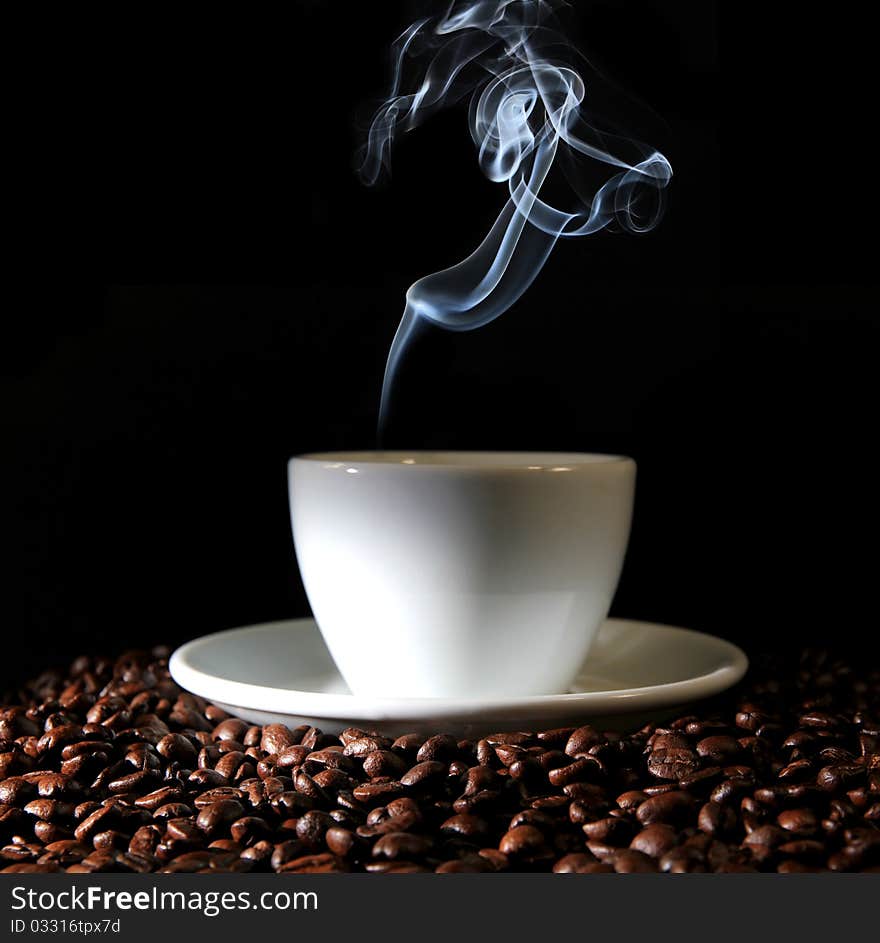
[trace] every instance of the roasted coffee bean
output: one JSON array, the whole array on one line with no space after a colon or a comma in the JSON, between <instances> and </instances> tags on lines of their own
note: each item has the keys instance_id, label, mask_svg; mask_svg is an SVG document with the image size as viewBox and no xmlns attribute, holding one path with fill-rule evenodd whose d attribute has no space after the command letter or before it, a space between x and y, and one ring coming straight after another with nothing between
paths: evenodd
<instances>
[{"instance_id":1,"label":"roasted coffee bean","mask_svg":"<svg viewBox=\"0 0 880 943\"><path fill-rule=\"evenodd\" d=\"M57 725L51 728L38 739L37 750L40 755L44 755L60 750L66 745L84 739L82 727L74 724Z\"/></svg>"},{"instance_id":2,"label":"roasted coffee bean","mask_svg":"<svg viewBox=\"0 0 880 943\"><path fill-rule=\"evenodd\" d=\"M292 817L283 819L276 825L273 836L276 841L288 840L296 837L296 828L299 822L299 818L295 817Z\"/></svg>"},{"instance_id":3,"label":"roasted coffee bean","mask_svg":"<svg viewBox=\"0 0 880 943\"><path fill-rule=\"evenodd\" d=\"M777 846L776 850L778 854L792 857L800 859L807 859L820 860L824 858L826 853L826 848L823 842L807 839L798 839L793 841L785 842Z\"/></svg>"},{"instance_id":4,"label":"roasted coffee bean","mask_svg":"<svg viewBox=\"0 0 880 943\"><path fill-rule=\"evenodd\" d=\"M556 749L551 749L543 752L536 757L538 764L546 771L566 766L571 763L571 758L560 750Z\"/></svg>"},{"instance_id":5,"label":"roasted coffee bean","mask_svg":"<svg viewBox=\"0 0 880 943\"><path fill-rule=\"evenodd\" d=\"M45 773L37 780L37 791L39 796L49 798L67 798L76 793L81 791L81 786L69 777L59 773Z\"/></svg>"},{"instance_id":6,"label":"roasted coffee bean","mask_svg":"<svg viewBox=\"0 0 880 943\"><path fill-rule=\"evenodd\" d=\"M129 842L128 849L130 853L146 857L153 856L162 838L162 830L155 825L144 825L137 829Z\"/></svg>"},{"instance_id":7,"label":"roasted coffee bean","mask_svg":"<svg viewBox=\"0 0 880 943\"><path fill-rule=\"evenodd\" d=\"M571 853L560 858L553 866L553 873L613 873L613 868L600 862L591 855L582 853Z\"/></svg>"},{"instance_id":8,"label":"roasted coffee bean","mask_svg":"<svg viewBox=\"0 0 880 943\"><path fill-rule=\"evenodd\" d=\"M369 806L357 799L351 791L345 790L340 790L336 796L336 801L338 806L343 809L358 813L362 813Z\"/></svg>"},{"instance_id":9,"label":"roasted coffee bean","mask_svg":"<svg viewBox=\"0 0 880 943\"><path fill-rule=\"evenodd\" d=\"M231 852L239 855L243 849L240 844L231 839L218 839L209 843L208 848Z\"/></svg>"},{"instance_id":10,"label":"roasted coffee bean","mask_svg":"<svg viewBox=\"0 0 880 943\"><path fill-rule=\"evenodd\" d=\"M710 800L719 803L731 802L741 797L751 789L752 785L749 780L740 778L730 778L723 781L713 788L710 794Z\"/></svg>"},{"instance_id":11,"label":"roasted coffee bean","mask_svg":"<svg viewBox=\"0 0 880 943\"><path fill-rule=\"evenodd\" d=\"M126 849L129 843L129 837L123 833L111 830L97 833L93 836L92 843L95 850L100 851L109 851L115 849Z\"/></svg>"},{"instance_id":12,"label":"roasted coffee bean","mask_svg":"<svg viewBox=\"0 0 880 943\"><path fill-rule=\"evenodd\" d=\"M430 851L432 842L426 836L403 832L390 832L378 839L373 847L372 853L374 857L383 857L393 859L404 859L409 860L422 858Z\"/></svg>"},{"instance_id":13,"label":"roasted coffee bean","mask_svg":"<svg viewBox=\"0 0 880 943\"><path fill-rule=\"evenodd\" d=\"M778 773L778 779L787 783L802 782L812 779L815 775L815 770L810 760L806 759L799 759L784 766Z\"/></svg>"},{"instance_id":14,"label":"roasted coffee bean","mask_svg":"<svg viewBox=\"0 0 880 943\"><path fill-rule=\"evenodd\" d=\"M759 861L766 860L774 853L774 849L785 842L787 837L785 831L773 825L764 825L748 833L743 842L744 846L749 848L755 858Z\"/></svg>"},{"instance_id":15,"label":"roasted coffee bean","mask_svg":"<svg viewBox=\"0 0 880 943\"><path fill-rule=\"evenodd\" d=\"M603 814L608 808L607 803L600 799L591 799L576 799L569 804L568 811L568 815L571 822L577 824L582 824L593 820L598 816Z\"/></svg>"},{"instance_id":16,"label":"roasted coffee bean","mask_svg":"<svg viewBox=\"0 0 880 943\"><path fill-rule=\"evenodd\" d=\"M721 764L728 763L737 758L741 751L740 745L733 737L722 735L714 735L700 740L696 745L696 751L699 756L715 764Z\"/></svg>"},{"instance_id":17,"label":"roasted coffee bean","mask_svg":"<svg viewBox=\"0 0 880 943\"><path fill-rule=\"evenodd\" d=\"M37 736L40 732L40 727L31 719L27 717L23 708L9 707L0 711L0 739L14 741L20 737Z\"/></svg>"},{"instance_id":18,"label":"roasted coffee bean","mask_svg":"<svg viewBox=\"0 0 880 943\"><path fill-rule=\"evenodd\" d=\"M234 718L229 718L219 723L214 729L211 736L215 740L230 740L240 743L248 727L247 723L241 720Z\"/></svg>"},{"instance_id":19,"label":"roasted coffee bean","mask_svg":"<svg viewBox=\"0 0 880 943\"><path fill-rule=\"evenodd\" d=\"M74 840L61 840L46 844L43 855L38 859L38 863L43 864L53 861L64 867L78 863L91 853L92 849Z\"/></svg>"},{"instance_id":20,"label":"roasted coffee bean","mask_svg":"<svg viewBox=\"0 0 880 943\"><path fill-rule=\"evenodd\" d=\"M22 842L20 843L7 845L0 850L0 859L7 862L18 863L30 861L35 861L40 854L42 854L44 847L41 843L30 843Z\"/></svg>"},{"instance_id":21,"label":"roasted coffee bean","mask_svg":"<svg viewBox=\"0 0 880 943\"><path fill-rule=\"evenodd\" d=\"M231 781L243 766L249 766L249 775L252 775L254 771L253 766L249 764L244 753L236 750L225 753L217 762L214 768L219 773Z\"/></svg>"},{"instance_id":22,"label":"roasted coffee bean","mask_svg":"<svg viewBox=\"0 0 880 943\"><path fill-rule=\"evenodd\" d=\"M300 744L285 747L279 754L272 754L259 761L262 765L277 767L278 773L288 773L291 769L300 767L309 759L310 755L308 748ZM323 762L325 755L319 753L317 758L309 767L312 773L324 768L337 768L338 763L330 762ZM258 774L260 766L258 763Z\"/></svg>"},{"instance_id":23,"label":"roasted coffee bean","mask_svg":"<svg viewBox=\"0 0 880 943\"><path fill-rule=\"evenodd\" d=\"M33 828L35 837L45 844L67 839L71 839L74 837L71 830L56 823L41 820L34 823Z\"/></svg>"},{"instance_id":24,"label":"roasted coffee bean","mask_svg":"<svg viewBox=\"0 0 880 943\"><path fill-rule=\"evenodd\" d=\"M480 842L487 838L490 830L487 822L478 816L466 814L457 814L446 819L440 827L442 832L453 834L470 841Z\"/></svg>"},{"instance_id":25,"label":"roasted coffee bean","mask_svg":"<svg viewBox=\"0 0 880 943\"><path fill-rule=\"evenodd\" d=\"M554 728L538 732L536 736L539 742L546 746L555 747L563 746L567 743L575 729L571 727L563 727L561 728Z\"/></svg>"},{"instance_id":26,"label":"roasted coffee bean","mask_svg":"<svg viewBox=\"0 0 880 943\"><path fill-rule=\"evenodd\" d=\"M818 821L816 815L811 809L805 808L785 810L777 816L777 824L792 834L800 836L810 836L818 829Z\"/></svg>"},{"instance_id":27,"label":"roasted coffee bean","mask_svg":"<svg viewBox=\"0 0 880 943\"><path fill-rule=\"evenodd\" d=\"M297 839L292 839L280 843L276 845L271 856L271 866L275 871L279 871L283 865L290 861L297 859L308 853L308 849L303 842Z\"/></svg>"},{"instance_id":28,"label":"roasted coffee bean","mask_svg":"<svg viewBox=\"0 0 880 943\"><path fill-rule=\"evenodd\" d=\"M477 742L475 751L478 764L482 767L490 767L499 765L497 756L491 743L484 738Z\"/></svg>"},{"instance_id":29,"label":"roasted coffee bean","mask_svg":"<svg viewBox=\"0 0 880 943\"><path fill-rule=\"evenodd\" d=\"M14 864L0 870L0 873L53 873L60 870L58 863L54 862L26 863Z\"/></svg>"},{"instance_id":30,"label":"roasted coffee bean","mask_svg":"<svg viewBox=\"0 0 880 943\"><path fill-rule=\"evenodd\" d=\"M234 799L219 799L209 805L201 809L197 817L196 823L209 837L216 837L219 832L244 815L244 809L240 802Z\"/></svg>"},{"instance_id":31,"label":"roasted coffee bean","mask_svg":"<svg viewBox=\"0 0 880 943\"><path fill-rule=\"evenodd\" d=\"M569 736L565 745L564 752L571 757L577 757L583 754L586 754L590 747L602 741L602 737L595 729L588 725L574 729Z\"/></svg>"},{"instance_id":32,"label":"roasted coffee bean","mask_svg":"<svg viewBox=\"0 0 880 943\"><path fill-rule=\"evenodd\" d=\"M750 704L746 704L736 715L735 720L736 726L740 727L747 730L755 730L763 723L767 722L769 718L757 708Z\"/></svg>"},{"instance_id":33,"label":"roasted coffee bean","mask_svg":"<svg viewBox=\"0 0 880 943\"><path fill-rule=\"evenodd\" d=\"M345 743L343 752L346 756L363 759L370 753L383 750L390 749L391 744L386 738L364 735L358 738L350 740Z\"/></svg>"},{"instance_id":34,"label":"roasted coffee bean","mask_svg":"<svg viewBox=\"0 0 880 943\"><path fill-rule=\"evenodd\" d=\"M605 808L608 804L608 800L605 788L599 785L582 782L576 782L564 786L562 790L563 794L573 800L580 800L585 804L597 808Z\"/></svg>"},{"instance_id":35,"label":"roasted coffee bean","mask_svg":"<svg viewBox=\"0 0 880 943\"><path fill-rule=\"evenodd\" d=\"M494 788L500 783L500 778L494 770L487 766L478 765L470 768L465 776L464 796L472 796L484 790Z\"/></svg>"},{"instance_id":36,"label":"roasted coffee bean","mask_svg":"<svg viewBox=\"0 0 880 943\"><path fill-rule=\"evenodd\" d=\"M135 801L135 806L151 811L155 811L159 807L181 799L184 794L181 788L174 786L165 786L138 798Z\"/></svg>"},{"instance_id":37,"label":"roasted coffee bean","mask_svg":"<svg viewBox=\"0 0 880 943\"><path fill-rule=\"evenodd\" d=\"M685 738L676 734L666 734L656 738L651 747L647 762L647 766L652 775L659 779L672 780L680 780L695 772L699 766L699 761L696 755Z\"/></svg>"},{"instance_id":38,"label":"roasted coffee bean","mask_svg":"<svg viewBox=\"0 0 880 943\"><path fill-rule=\"evenodd\" d=\"M547 834L553 834L557 830L559 823L558 817L554 815L539 809L528 808L520 811L513 815L507 825L507 831L521 825L532 825L542 830Z\"/></svg>"},{"instance_id":39,"label":"roasted coffee bean","mask_svg":"<svg viewBox=\"0 0 880 943\"><path fill-rule=\"evenodd\" d=\"M60 768L61 773L72 780L89 782L96 776L101 769L105 768L109 760L109 755L101 750L88 753L83 753L61 763Z\"/></svg>"},{"instance_id":40,"label":"roasted coffee bean","mask_svg":"<svg viewBox=\"0 0 880 943\"><path fill-rule=\"evenodd\" d=\"M533 826L523 825L506 831L497 848L504 854L511 857L530 857L546 851L546 840L543 832Z\"/></svg>"},{"instance_id":41,"label":"roasted coffee bean","mask_svg":"<svg viewBox=\"0 0 880 943\"><path fill-rule=\"evenodd\" d=\"M615 872L624 874L633 873L654 873L658 871L658 866L654 859L648 855L634 849L622 849L614 853L611 862Z\"/></svg>"},{"instance_id":42,"label":"roasted coffee bean","mask_svg":"<svg viewBox=\"0 0 880 943\"><path fill-rule=\"evenodd\" d=\"M201 844L204 839L203 830L200 829L197 823L185 818L171 819L166 824L165 839L177 842L188 842L197 844Z\"/></svg>"},{"instance_id":43,"label":"roasted coffee bean","mask_svg":"<svg viewBox=\"0 0 880 943\"><path fill-rule=\"evenodd\" d=\"M619 808L627 810L636 808L648 798L647 794L640 790L630 790L621 794L617 797L616 802Z\"/></svg>"},{"instance_id":44,"label":"roasted coffee bean","mask_svg":"<svg viewBox=\"0 0 880 943\"><path fill-rule=\"evenodd\" d=\"M443 734L431 737L424 741L418 751L416 758L418 764L428 761L436 761L447 763L456 758L458 751L458 741L448 735Z\"/></svg>"},{"instance_id":45,"label":"roasted coffee bean","mask_svg":"<svg viewBox=\"0 0 880 943\"><path fill-rule=\"evenodd\" d=\"M852 787L864 774L864 769L861 765L853 764L838 764L823 767L818 773L816 779L817 785L828 793Z\"/></svg>"},{"instance_id":46,"label":"roasted coffee bean","mask_svg":"<svg viewBox=\"0 0 880 943\"><path fill-rule=\"evenodd\" d=\"M406 762L397 754L389 750L379 749L366 754L363 759L363 773L370 778L381 777L401 778L408 768Z\"/></svg>"},{"instance_id":47,"label":"roasted coffee bean","mask_svg":"<svg viewBox=\"0 0 880 943\"><path fill-rule=\"evenodd\" d=\"M670 873L697 873L706 871L705 857L699 850L681 846L672 849L660 858L658 865L660 871Z\"/></svg>"},{"instance_id":48,"label":"roasted coffee bean","mask_svg":"<svg viewBox=\"0 0 880 943\"><path fill-rule=\"evenodd\" d=\"M585 781L596 782L603 778L604 772L600 761L590 756L585 756L568 765L551 770L548 775L549 782L554 786L560 787L575 782Z\"/></svg>"},{"instance_id":49,"label":"roasted coffee bean","mask_svg":"<svg viewBox=\"0 0 880 943\"><path fill-rule=\"evenodd\" d=\"M316 750L308 754L304 762L305 771L313 775L323 769L337 769L350 774L356 771L355 763L351 758L344 755L341 748L337 749L331 746L320 750ZM289 748L280 756L281 760L295 748Z\"/></svg>"},{"instance_id":50,"label":"roasted coffee bean","mask_svg":"<svg viewBox=\"0 0 880 943\"><path fill-rule=\"evenodd\" d=\"M185 803L172 802L161 806L153 812L153 819L160 823L164 820L177 817L183 817L195 815L193 807Z\"/></svg>"},{"instance_id":51,"label":"roasted coffee bean","mask_svg":"<svg viewBox=\"0 0 880 943\"><path fill-rule=\"evenodd\" d=\"M868 758L873 756L880 755L880 734L873 734L867 733L864 729L859 733L858 740L860 753L863 757Z\"/></svg>"},{"instance_id":52,"label":"roasted coffee bean","mask_svg":"<svg viewBox=\"0 0 880 943\"><path fill-rule=\"evenodd\" d=\"M270 806L275 813L283 818L299 815L314 808L315 801L310 796L291 790L286 790L279 793L274 793L269 801Z\"/></svg>"},{"instance_id":53,"label":"roasted coffee bean","mask_svg":"<svg viewBox=\"0 0 880 943\"><path fill-rule=\"evenodd\" d=\"M238 858L237 853L206 849L205 851L187 852L177 857L165 867L161 869L161 873L175 873L188 872L205 873L213 871L228 871Z\"/></svg>"},{"instance_id":54,"label":"roasted coffee bean","mask_svg":"<svg viewBox=\"0 0 880 943\"><path fill-rule=\"evenodd\" d=\"M645 825L657 823L679 823L688 819L692 815L694 800L689 794L682 791L671 791L648 799L636 808L636 816L639 822Z\"/></svg>"},{"instance_id":55,"label":"roasted coffee bean","mask_svg":"<svg viewBox=\"0 0 880 943\"><path fill-rule=\"evenodd\" d=\"M74 806L69 802L53 799L44 798L31 801L24 806L24 812L38 820L49 821L65 820L72 817Z\"/></svg>"},{"instance_id":56,"label":"roasted coffee bean","mask_svg":"<svg viewBox=\"0 0 880 943\"><path fill-rule=\"evenodd\" d=\"M27 704L0 708L0 844L0 861L15 869L67 869L75 873L271 870L304 873L345 869L385 873L553 870L558 873L613 871L854 871L880 868L880 726L880 673L809 653L782 678L756 662L746 696L736 694L706 717L697 713L627 734L600 732L591 727L493 733L469 740L415 733L393 740L375 731L350 728L337 737L314 727L251 726L198 697L179 692L167 674L167 652L126 655L118 661L81 660L67 678L52 673L26 694Z\"/></svg>"},{"instance_id":57,"label":"roasted coffee bean","mask_svg":"<svg viewBox=\"0 0 880 943\"><path fill-rule=\"evenodd\" d=\"M710 800L701 807L698 816L698 827L705 833L711 835L731 833L737 824L737 815L729 805Z\"/></svg>"},{"instance_id":58,"label":"roasted coffee bean","mask_svg":"<svg viewBox=\"0 0 880 943\"><path fill-rule=\"evenodd\" d=\"M239 800L243 797L240 788L229 786L218 786L203 793L194 799L194 804L197 809L201 809L206 807L221 799L234 799Z\"/></svg>"},{"instance_id":59,"label":"roasted coffee bean","mask_svg":"<svg viewBox=\"0 0 880 943\"><path fill-rule=\"evenodd\" d=\"M326 747L330 747L339 746L337 738L323 733L319 728L313 727L308 727L304 730L300 743L311 751L318 751Z\"/></svg>"},{"instance_id":60,"label":"roasted coffee bean","mask_svg":"<svg viewBox=\"0 0 880 943\"><path fill-rule=\"evenodd\" d=\"M585 842L589 852L600 861L607 863L612 861L614 856L619 849L616 846L595 840Z\"/></svg>"},{"instance_id":61,"label":"roasted coffee bean","mask_svg":"<svg viewBox=\"0 0 880 943\"><path fill-rule=\"evenodd\" d=\"M721 768L717 766L711 766L698 770L679 781L678 788L685 791L704 794L713 788L723 776L723 772Z\"/></svg>"},{"instance_id":62,"label":"roasted coffee bean","mask_svg":"<svg viewBox=\"0 0 880 943\"><path fill-rule=\"evenodd\" d=\"M679 790L681 788L675 783L665 783L663 784L655 784L645 786L643 791L647 797L651 797L661 795L665 793Z\"/></svg>"},{"instance_id":63,"label":"roasted coffee bean","mask_svg":"<svg viewBox=\"0 0 880 943\"><path fill-rule=\"evenodd\" d=\"M622 818L609 817L591 822L582 825L582 829L588 841L594 840L613 845L619 845L628 843L633 833L633 826L629 820Z\"/></svg>"},{"instance_id":64,"label":"roasted coffee bean","mask_svg":"<svg viewBox=\"0 0 880 943\"><path fill-rule=\"evenodd\" d=\"M443 862L434 869L436 873L489 873L494 870L491 864L483 857L478 854L470 854L460 858Z\"/></svg>"},{"instance_id":65,"label":"roasted coffee bean","mask_svg":"<svg viewBox=\"0 0 880 943\"><path fill-rule=\"evenodd\" d=\"M816 711L811 711L800 716L799 723L803 727L817 728L823 730L833 730L843 725L841 719L837 717L827 713Z\"/></svg>"},{"instance_id":66,"label":"roasted coffee bean","mask_svg":"<svg viewBox=\"0 0 880 943\"><path fill-rule=\"evenodd\" d=\"M423 865L412 862L393 860L380 860L367 862L364 867L367 872L374 873L426 873L432 869Z\"/></svg>"},{"instance_id":67,"label":"roasted coffee bean","mask_svg":"<svg viewBox=\"0 0 880 943\"><path fill-rule=\"evenodd\" d=\"M416 754L423 742L423 738L417 734L407 734L397 738L392 744L391 750L406 754Z\"/></svg>"},{"instance_id":68,"label":"roasted coffee bean","mask_svg":"<svg viewBox=\"0 0 880 943\"><path fill-rule=\"evenodd\" d=\"M335 826L328 829L324 837L328 849L334 854L342 858L361 858L367 853L368 843L354 832L345 828Z\"/></svg>"},{"instance_id":69,"label":"roasted coffee bean","mask_svg":"<svg viewBox=\"0 0 880 943\"><path fill-rule=\"evenodd\" d=\"M524 731L488 733L485 738L491 745L505 744L509 745L524 746L534 743L536 738L532 733Z\"/></svg>"},{"instance_id":70,"label":"roasted coffee bean","mask_svg":"<svg viewBox=\"0 0 880 943\"><path fill-rule=\"evenodd\" d=\"M831 765L840 764L850 764L854 762L856 758L851 751L839 746L831 746L820 749L816 755L816 760L822 763Z\"/></svg>"},{"instance_id":71,"label":"roasted coffee bean","mask_svg":"<svg viewBox=\"0 0 880 943\"><path fill-rule=\"evenodd\" d=\"M356 800L368 807L373 807L389 801L403 794L405 785L398 781L378 782L379 781L360 785L353 790L353 795Z\"/></svg>"},{"instance_id":72,"label":"roasted coffee bean","mask_svg":"<svg viewBox=\"0 0 880 943\"><path fill-rule=\"evenodd\" d=\"M279 870L283 873L339 873L345 870L341 861L335 856L329 853L323 853L314 855L308 855L286 862Z\"/></svg>"},{"instance_id":73,"label":"roasted coffee bean","mask_svg":"<svg viewBox=\"0 0 880 943\"><path fill-rule=\"evenodd\" d=\"M232 822L230 826L230 834L233 840L243 845L250 845L271 835L273 829L265 820L259 817L246 815Z\"/></svg>"},{"instance_id":74,"label":"roasted coffee bean","mask_svg":"<svg viewBox=\"0 0 880 943\"><path fill-rule=\"evenodd\" d=\"M240 854L241 859L249 862L256 867L270 860L274 847L270 841L266 840L261 840L253 845L244 849Z\"/></svg>"},{"instance_id":75,"label":"roasted coffee bean","mask_svg":"<svg viewBox=\"0 0 880 943\"><path fill-rule=\"evenodd\" d=\"M344 773L338 770L323 770L312 777L313 782L328 794L334 794L341 790L346 790L351 791L357 784L356 780Z\"/></svg>"},{"instance_id":76,"label":"roasted coffee bean","mask_svg":"<svg viewBox=\"0 0 880 943\"><path fill-rule=\"evenodd\" d=\"M422 819L422 812L419 806L412 798L404 796L404 797L394 799L387 804L386 809L388 815L395 819L399 819L403 817L411 818L415 822L420 822Z\"/></svg>"},{"instance_id":77,"label":"roasted coffee bean","mask_svg":"<svg viewBox=\"0 0 880 943\"><path fill-rule=\"evenodd\" d=\"M295 836L305 843L313 847L321 845L327 830L335 824L328 813L317 810L311 810L298 819Z\"/></svg>"},{"instance_id":78,"label":"roasted coffee bean","mask_svg":"<svg viewBox=\"0 0 880 943\"><path fill-rule=\"evenodd\" d=\"M653 858L660 858L676 845L678 838L676 831L672 826L657 823L645 826L631 841L629 847Z\"/></svg>"},{"instance_id":79,"label":"roasted coffee bean","mask_svg":"<svg viewBox=\"0 0 880 943\"><path fill-rule=\"evenodd\" d=\"M21 776L12 776L0 782L0 803L11 805L22 805L36 796L37 790L36 783Z\"/></svg>"},{"instance_id":80,"label":"roasted coffee bean","mask_svg":"<svg viewBox=\"0 0 880 943\"><path fill-rule=\"evenodd\" d=\"M537 760L528 756L515 762L509 768L510 779L520 783L523 789L534 792L540 791L547 785L547 776Z\"/></svg>"},{"instance_id":81,"label":"roasted coffee bean","mask_svg":"<svg viewBox=\"0 0 880 943\"><path fill-rule=\"evenodd\" d=\"M446 776L447 768L443 762L428 760L419 762L400 777L400 783L408 787L419 787L428 786Z\"/></svg>"},{"instance_id":82,"label":"roasted coffee bean","mask_svg":"<svg viewBox=\"0 0 880 943\"><path fill-rule=\"evenodd\" d=\"M226 777L212 769L197 769L192 772L188 778L188 783L193 786L202 789L210 789L225 785L227 781Z\"/></svg>"},{"instance_id":83,"label":"roasted coffee bean","mask_svg":"<svg viewBox=\"0 0 880 943\"><path fill-rule=\"evenodd\" d=\"M297 770L293 778L293 783L295 791L317 802L325 804L329 804L330 800L326 791L311 777L303 770Z\"/></svg>"},{"instance_id":84,"label":"roasted coffee bean","mask_svg":"<svg viewBox=\"0 0 880 943\"><path fill-rule=\"evenodd\" d=\"M569 807L569 803L565 796L549 795L539 796L531 800L529 807L533 809L556 813L561 817Z\"/></svg>"},{"instance_id":85,"label":"roasted coffee bean","mask_svg":"<svg viewBox=\"0 0 880 943\"><path fill-rule=\"evenodd\" d=\"M522 747L515 745L502 743L500 744L493 744L495 754L497 758L504 767L509 767L517 761L528 756L528 752Z\"/></svg>"},{"instance_id":86,"label":"roasted coffee bean","mask_svg":"<svg viewBox=\"0 0 880 943\"><path fill-rule=\"evenodd\" d=\"M176 761L186 765L195 765L198 752L192 742L186 737L178 733L169 733L160 740L156 746L157 752L169 760Z\"/></svg>"}]
</instances>

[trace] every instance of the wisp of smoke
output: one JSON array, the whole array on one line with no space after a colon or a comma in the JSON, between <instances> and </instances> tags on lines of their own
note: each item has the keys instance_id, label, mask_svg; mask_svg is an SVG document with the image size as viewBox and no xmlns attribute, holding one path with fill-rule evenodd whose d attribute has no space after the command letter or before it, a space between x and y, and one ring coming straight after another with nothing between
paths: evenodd
<instances>
[{"instance_id":1,"label":"wisp of smoke","mask_svg":"<svg viewBox=\"0 0 880 943\"><path fill-rule=\"evenodd\" d=\"M555 25L555 10L562 0L470 0L451 4L444 15L419 20L407 28L392 46L393 78L390 93L374 115L361 156L360 175L367 184L375 183L389 164L394 137L421 124L432 113L470 94L469 119L480 167L490 181L507 185L507 200L481 244L460 263L417 280L407 291L404 314L391 346L385 370L379 414L379 439L386 425L392 388L402 355L420 321L457 331L471 330L492 321L514 304L537 276L559 238L589 235L610 226L633 232L645 232L656 226L664 207L664 192L673 172L662 153L635 140L602 130L589 120L587 88L580 72L571 64L579 59ZM566 210L550 204L540 193L555 163L563 171L573 204ZM604 182L587 184L587 170L605 166Z\"/></svg>"}]
</instances>

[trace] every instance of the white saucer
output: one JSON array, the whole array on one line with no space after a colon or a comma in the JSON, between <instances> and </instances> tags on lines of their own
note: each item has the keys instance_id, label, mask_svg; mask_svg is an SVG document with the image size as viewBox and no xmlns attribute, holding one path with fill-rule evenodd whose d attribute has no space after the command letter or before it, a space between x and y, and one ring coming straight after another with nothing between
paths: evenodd
<instances>
[{"instance_id":1,"label":"white saucer","mask_svg":"<svg viewBox=\"0 0 880 943\"><path fill-rule=\"evenodd\" d=\"M536 730L578 722L592 722L604 729L636 727L686 703L716 694L737 682L747 670L747 658L737 646L710 635L687 629L612 618L605 622L569 694L497 698L424 698L355 697L340 676L313 619L297 619L239 628L211 634L189 642L174 652L169 665L172 676L182 687L255 724L281 722L291 727L307 722L333 734L350 725L391 734L427 730L463 736L505 730Z\"/></svg>"}]
</instances>

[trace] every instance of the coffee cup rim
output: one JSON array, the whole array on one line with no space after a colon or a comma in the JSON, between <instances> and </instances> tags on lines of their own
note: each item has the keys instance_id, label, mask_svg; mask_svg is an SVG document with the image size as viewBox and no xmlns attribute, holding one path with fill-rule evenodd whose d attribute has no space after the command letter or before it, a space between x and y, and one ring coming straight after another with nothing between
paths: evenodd
<instances>
[{"instance_id":1,"label":"coffee cup rim","mask_svg":"<svg viewBox=\"0 0 880 943\"><path fill-rule=\"evenodd\" d=\"M292 457L288 463L291 467L295 462L323 464L327 469L368 467L397 468L404 470L414 468L429 468L433 470L478 472L483 471L500 471L569 472L596 466L613 465L635 465L634 459L624 455L602 453L469 450L361 450L357 451L333 451L306 453Z\"/></svg>"}]
</instances>

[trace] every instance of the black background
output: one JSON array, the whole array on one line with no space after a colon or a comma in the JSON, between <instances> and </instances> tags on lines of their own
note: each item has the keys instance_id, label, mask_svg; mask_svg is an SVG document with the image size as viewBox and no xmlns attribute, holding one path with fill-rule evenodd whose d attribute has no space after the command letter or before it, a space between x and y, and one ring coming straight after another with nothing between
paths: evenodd
<instances>
[{"instance_id":1,"label":"black background","mask_svg":"<svg viewBox=\"0 0 880 943\"><path fill-rule=\"evenodd\" d=\"M43 101L49 143L31 170L46 186L36 231L38 264L10 297L0 417L4 460L6 682L72 655L182 640L224 627L308 613L290 542L285 459L306 450L372 448L384 359L412 280L457 261L479 241L500 206L502 193L479 174L462 107L439 116L401 142L390 185L364 189L351 169L359 131L388 80L388 42L426 5L409 3L335 4L314 0L276 12L105 19ZM713 630L753 649L831 640L873 646L875 369L878 340L871 170L857 131L868 122L865 76L869 59L852 25L805 20L719 25L713 3L575 2L565 18L576 45L658 117L654 139L675 168L666 219L647 237L606 234L560 243L535 285L503 318L472 334L431 333L412 354L398 392L402 404L389 443L409 447L624 451L640 463L636 520L614 613ZM725 71L720 72L719 34L725 37Z\"/></svg>"}]
</instances>

